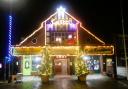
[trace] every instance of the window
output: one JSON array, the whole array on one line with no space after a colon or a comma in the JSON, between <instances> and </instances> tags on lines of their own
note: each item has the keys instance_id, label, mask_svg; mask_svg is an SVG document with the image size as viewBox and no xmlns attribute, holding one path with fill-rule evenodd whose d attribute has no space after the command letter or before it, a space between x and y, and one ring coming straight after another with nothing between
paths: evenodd
<instances>
[{"instance_id":1,"label":"window","mask_svg":"<svg viewBox=\"0 0 128 89\"><path fill-rule=\"evenodd\" d=\"M48 36L50 36L50 33L48 32L45 34Z\"/></svg>"},{"instance_id":2,"label":"window","mask_svg":"<svg viewBox=\"0 0 128 89\"><path fill-rule=\"evenodd\" d=\"M49 43L50 42L50 38L48 36L46 40L48 40L45 42Z\"/></svg>"},{"instance_id":3,"label":"window","mask_svg":"<svg viewBox=\"0 0 128 89\"><path fill-rule=\"evenodd\" d=\"M38 43L37 42L37 38L34 38L34 40L33 38L31 42L34 44Z\"/></svg>"},{"instance_id":4,"label":"window","mask_svg":"<svg viewBox=\"0 0 128 89\"><path fill-rule=\"evenodd\" d=\"M41 65L41 61L42 57L40 56L32 56L32 71L37 71L38 69Z\"/></svg>"}]
</instances>

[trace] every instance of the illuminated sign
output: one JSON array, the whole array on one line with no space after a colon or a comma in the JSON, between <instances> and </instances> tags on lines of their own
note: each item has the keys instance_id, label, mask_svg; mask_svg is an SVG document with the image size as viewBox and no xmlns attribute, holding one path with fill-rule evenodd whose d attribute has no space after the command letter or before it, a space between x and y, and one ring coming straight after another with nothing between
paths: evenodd
<instances>
[{"instance_id":1,"label":"illuminated sign","mask_svg":"<svg viewBox=\"0 0 128 89\"><path fill-rule=\"evenodd\" d=\"M72 24L72 22L73 24L72 19L67 20L65 19L55 20L57 19L53 19L51 20L52 24L58 25L63 24L63 25L68 24Z\"/></svg>"},{"instance_id":2,"label":"illuminated sign","mask_svg":"<svg viewBox=\"0 0 128 89\"><path fill-rule=\"evenodd\" d=\"M85 46L84 49L84 54L89 55L113 55L114 53L114 46Z\"/></svg>"},{"instance_id":3,"label":"illuminated sign","mask_svg":"<svg viewBox=\"0 0 128 89\"><path fill-rule=\"evenodd\" d=\"M21 55L41 55L41 53L43 49L42 47L14 47L13 50L13 55L18 55L16 56Z\"/></svg>"},{"instance_id":4,"label":"illuminated sign","mask_svg":"<svg viewBox=\"0 0 128 89\"><path fill-rule=\"evenodd\" d=\"M53 31L57 30L55 31L60 30L58 31L63 30L72 31L76 31L77 27L77 22L71 19L52 19L46 22L46 27L47 31L51 31L50 30L52 31L55 30ZM63 27L62 28L62 26L63 26Z\"/></svg>"},{"instance_id":5,"label":"illuminated sign","mask_svg":"<svg viewBox=\"0 0 128 89\"><path fill-rule=\"evenodd\" d=\"M49 18L46 22L46 30L49 31L56 31L60 30L58 31L62 30L65 31L63 30L70 31L76 31L77 30L77 26L78 22L70 16L63 12L63 15L61 11L60 10L57 14Z\"/></svg>"}]
</instances>

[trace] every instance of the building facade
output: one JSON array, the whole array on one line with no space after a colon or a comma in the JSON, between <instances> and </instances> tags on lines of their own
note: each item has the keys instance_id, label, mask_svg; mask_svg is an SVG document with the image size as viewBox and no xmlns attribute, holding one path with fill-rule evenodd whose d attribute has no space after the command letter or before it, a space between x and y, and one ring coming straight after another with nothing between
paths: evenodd
<instances>
[{"instance_id":1,"label":"building facade","mask_svg":"<svg viewBox=\"0 0 128 89\"><path fill-rule=\"evenodd\" d=\"M17 64L18 68L17 72L22 72L24 76L25 75L38 75L38 72L39 68L43 66L45 70L44 73L45 74L49 73L53 75L61 74L72 75L77 74L78 71L81 66L86 67L86 71L89 71L89 73L100 73L109 72L113 73L113 66L112 62L113 58L112 57L114 53L114 46L110 45L106 45L105 42L104 42L88 30L81 25L83 24L74 17L68 13L66 12L64 8L61 7L57 9L57 11L44 21L40 24L42 25L17 45L12 46L12 54L16 59L15 64ZM84 66L80 63L82 63L86 66ZM77 61L79 60L83 62Z\"/></svg>"}]
</instances>

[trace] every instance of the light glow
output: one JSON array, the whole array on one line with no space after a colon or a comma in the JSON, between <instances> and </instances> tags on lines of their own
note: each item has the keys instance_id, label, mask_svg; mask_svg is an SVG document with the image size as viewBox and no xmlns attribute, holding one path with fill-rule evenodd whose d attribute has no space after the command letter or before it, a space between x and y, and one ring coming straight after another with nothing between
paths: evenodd
<instances>
[{"instance_id":1,"label":"light glow","mask_svg":"<svg viewBox=\"0 0 128 89\"><path fill-rule=\"evenodd\" d=\"M90 56L86 56L84 55L83 54L82 59L86 61L87 60L91 59Z\"/></svg>"},{"instance_id":2,"label":"light glow","mask_svg":"<svg viewBox=\"0 0 128 89\"><path fill-rule=\"evenodd\" d=\"M63 19L64 18L65 8L64 9L61 5L61 7L57 8L58 15L58 19Z\"/></svg>"},{"instance_id":3,"label":"light glow","mask_svg":"<svg viewBox=\"0 0 128 89\"><path fill-rule=\"evenodd\" d=\"M0 70L2 67L2 63L0 63Z\"/></svg>"},{"instance_id":4,"label":"light glow","mask_svg":"<svg viewBox=\"0 0 128 89\"><path fill-rule=\"evenodd\" d=\"M16 64L18 67L19 64L17 60Z\"/></svg>"},{"instance_id":5,"label":"light glow","mask_svg":"<svg viewBox=\"0 0 128 89\"><path fill-rule=\"evenodd\" d=\"M56 43L57 42L61 43L62 41L63 40L59 37L57 37L56 39Z\"/></svg>"},{"instance_id":6,"label":"light glow","mask_svg":"<svg viewBox=\"0 0 128 89\"><path fill-rule=\"evenodd\" d=\"M35 63L36 61L37 63L41 61L41 57L37 56L35 59Z\"/></svg>"},{"instance_id":7,"label":"light glow","mask_svg":"<svg viewBox=\"0 0 128 89\"><path fill-rule=\"evenodd\" d=\"M72 34L69 34L68 37L68 39L72 39Z\"/></svg>"}]
</instances>

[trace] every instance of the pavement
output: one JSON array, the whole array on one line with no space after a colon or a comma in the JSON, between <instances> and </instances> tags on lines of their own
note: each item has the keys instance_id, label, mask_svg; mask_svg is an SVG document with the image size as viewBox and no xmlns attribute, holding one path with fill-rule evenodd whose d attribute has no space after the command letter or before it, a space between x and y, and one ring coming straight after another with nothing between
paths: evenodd
<instances>
[{"instance_id":1,"label":"pavement","mask_svg":"<svg viewBox=\"0 0 128 89\"><path fill-rule=\"evenodd\" d=\"M7 79L6 81L2 80L1 81L0 79L0 84L4 83L8 83Z\"/></svg>"},{"instance_id":2,"label":"pavement","mask_svg":"<svg viewBox=\"0 0 128 89\"><path fill-rule=\"evenodd\" d=\"M116 80L123 85L128 87L128 81L126 77L121 76L117 76Z\"/></svg>"},{"instance_id":3,"label":"pavement","mask_svg":"<svg viewBox=\"0 0 128 89\"><path fill-rule=\"evenodd\" d=\"M0 89L128 89L128 81L126 80L118 80L110 78L110 77L99 74L90 74L92 75L88 75L85 82L83 82L77 81L77 77L75 76L55 76L53 79L52 77L48 83L42 83L40 77L36 76L24 76L22 79L23 83L18 83L16 84L15 82L9 83L6 81L0 81Z\"/></svg>"}]
</instances>

